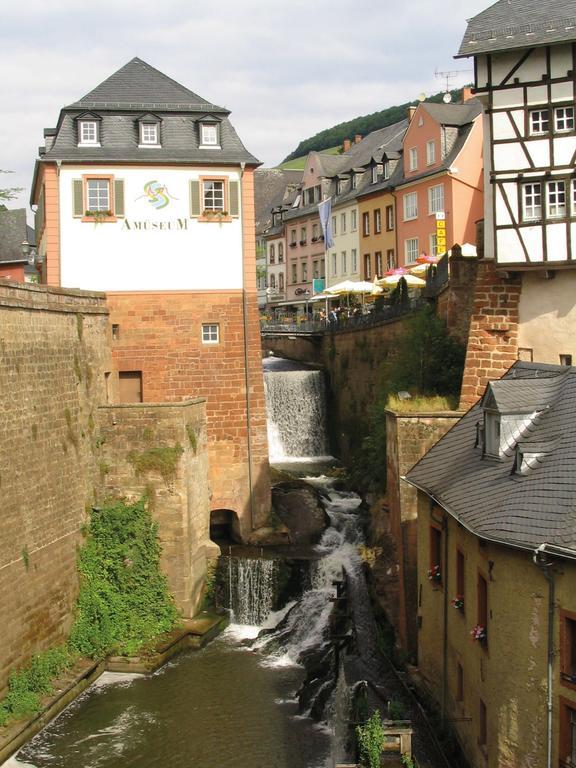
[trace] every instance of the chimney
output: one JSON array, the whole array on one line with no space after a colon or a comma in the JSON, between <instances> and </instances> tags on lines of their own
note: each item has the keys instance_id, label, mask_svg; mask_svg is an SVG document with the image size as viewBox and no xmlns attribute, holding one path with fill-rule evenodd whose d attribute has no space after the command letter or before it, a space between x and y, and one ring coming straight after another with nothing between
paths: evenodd
<instances>
[{"instance_id":1,"label":"chimney","mask_svg":"<svg viewBox=\"0 0 576 768\"><path fill-rule=\"evenodd\" d=\"M349 151L351 147L351 143L350 139L344 139L342 149L343 152L345 152Z\"/></svg>"},{"instance_id":2,"label":"chimney","mask_svg":"<svg viewBox=\"0 0 576 768\"><path fill-rule=\"evenodd\" d=\"M472 92L472 88L469 86L465 86L462 90L462 102L463 104L470 100L470 99L474 97L474 95Z\"/></svg>"},{"instance_id":3,"label":"chimney","mask_svg":"<svg viewBox=\"0 0 576 768\"><path fill-rule=\"evenodd\" d=\"M362 140L362 135L360 134L356 134L354 137L354 143L357 144Z\"/></svg>"},{"instance_id":4,"label":"chimney","mask_svg":"<svg viewBox=\"0 0 576 768\"><path fill-rule=\"evenodd\" d=\"M417 106L415 105L410 105L408 109L408 118L409 122L411 122L415 113Z\"/></svg>"}]
</instances>

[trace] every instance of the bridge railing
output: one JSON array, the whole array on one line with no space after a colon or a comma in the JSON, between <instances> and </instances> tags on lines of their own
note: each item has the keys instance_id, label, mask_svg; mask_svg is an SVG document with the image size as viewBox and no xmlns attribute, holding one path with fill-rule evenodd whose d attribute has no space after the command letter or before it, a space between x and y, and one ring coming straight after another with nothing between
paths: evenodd
<instances>
[{"instance_id":1,"label":"bridge railing","mask_svg":"<svg viewBox=\"0 0 576 768\"><path fill-rule=\"evenodd\" d=\"M268 322L261 324L261 332L265 334L317 334L346 331L375 326L387 321L415 312L427 303L425 298L417 297L401 304L389 305L362 315L348 317L342 316L336 320L308 321L289 323L278 323Z\"/></svg>"}]
</instances>

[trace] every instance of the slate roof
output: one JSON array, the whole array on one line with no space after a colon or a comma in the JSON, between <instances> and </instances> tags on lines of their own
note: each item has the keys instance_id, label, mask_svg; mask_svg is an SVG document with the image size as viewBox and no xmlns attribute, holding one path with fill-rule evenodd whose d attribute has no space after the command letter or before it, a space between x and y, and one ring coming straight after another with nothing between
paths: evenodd
<instances>
[{"instance_id":1,"label":"slate roof","mask_svg":"<svg viewBox=\"0 0 576 768\"><path fill-rule=\"evenodd\" d=\"M163 163L200 163L214 165L245 163L258 166L258 160L247 151L228 118L229 110L212 104L138 58L134 58L106 80L79 100L63 108L56 128L44 131L48 141L46 151L40 153L40 163L57 160L82 163L106 162ZM139 148L138 118L151 111L161 120L161 148ZM78 147L76 120L85 111L99 117L100 146ZM220 148L200 148L199 143L200 136L199 121L208 114L216 117L220 127Z\"/></svg>"},{"instance_id":2,"label":"slate roof","mask_svg":"<svg viewBox=\"0 0 576 768\"><path fill-rule=\"evenodd\" d=\"M478 403L411 469L406 480L432 497L452 516L479 537L517 547L533 549L544 543L576 551L576 368L518 362L494 386L503 407L511 408L515 389L520 407L536 407L536 418L524 419L522 427L516 434L516 441L528 455L522 472L514 472L516 449L506 450L500 459L482 455L482 447L475 447L477 426L483 417L482 404Z\"/></svg>"},{"instance_id":3,"label":"slate roof","mask_svg":"<svg viewBox=\"0 0 576 768\"><path fill-rule=\"evenodd\" d=\"M31 242L28 237L28 229L26 221L26 209L20 209L4 210L0 209L0 263L22 263L28 261L22 254L21 245L24 240Z\"/></svg>"},{"instance_id":4,"label":"slate roof","mask_svg":"<svg viewBox=\"0 0 576 768\"><path fill-rule=\"evenodd\" d=\"M272 217L272 209L285 203L290 204L293 198L289 191L301 184L303 172L299 170L289 170L278 168L260 168L255 171L254 177L255 221L257 233L262 233L270 228Z\"/></svg>"},{"instance_id":5,"label":"slate roof","mask_svg":"<svg viewBox=\"0 0 576 768\"><path fill-rule=\"evenodd\" d=\"M554 0L550 3L539 0L500 0L468 21L468 25L457 56L461 57L519 48L526 48L556 43L570 42L576 39L576 0Z\"/></svg>"}]
</instances>

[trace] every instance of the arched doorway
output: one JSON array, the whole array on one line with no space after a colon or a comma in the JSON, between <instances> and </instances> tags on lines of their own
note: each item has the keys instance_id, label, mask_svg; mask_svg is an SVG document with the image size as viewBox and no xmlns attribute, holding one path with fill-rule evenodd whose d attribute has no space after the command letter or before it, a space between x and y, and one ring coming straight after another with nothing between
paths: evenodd
<instances>
[{"instance_id":1,"label":"arched doorway","mask_svg":"<svg viewBox=\"0 0 576 768\"><path fill-rule=\"evenodd\" d=\"M241 542L240 531L240 524L236 512L228 509L217 509L210 512L210 539L219 544L231 544Z\"/></svg>"}]
</instances>

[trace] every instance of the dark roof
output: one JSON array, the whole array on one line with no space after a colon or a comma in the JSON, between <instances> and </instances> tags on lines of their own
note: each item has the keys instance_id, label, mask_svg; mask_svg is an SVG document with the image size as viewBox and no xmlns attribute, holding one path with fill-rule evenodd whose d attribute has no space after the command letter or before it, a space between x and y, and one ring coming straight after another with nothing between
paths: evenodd
<instances>
[{"instance_id":1,"label":"dark roof","mask_svg":"<svg viewBox=\"0 0 576 768\"><path fill-rule=\"evenodd\" d=\"M553 2L543 2L539 0L500 0L468 21L468 25L457 57L467 56L519 48L527 48L555 43L569 42L576 39L576 2L572 0L553 0Z\"/></svg>"},{"instance_id":2,"label":"dark roof","mask_svg":"<svg viewBox=\"0 0 576 768\"><path fill-rule=\"evenodd\" d=\"M477 99L471 99L463 104L424 102L421 105L438 124L445 126L454 126L459 127L472 123L475 118L482 112L482 103Z\"/></svg>"},{"instance_id":3,"label":"dark roof","mask_svg":"<svg viewBox=\"0 0 576 768\"><path fill-rule=\"evenodd\" d=\"M482 423L483 409L480 401L408 472L407 480L436 500L450 514L479 537L522 548L533 549L544 543L576 550L576 368L518 362L498 381L488 386L508 413L502 420L501 434L507 443L499 458L483 457L481 447L476 447L477 424ZM516 444L526 453L521 472L515 472ZM514 389L517 396L518 408L514 409Z\"/></svg>"},{"instance_id":4,"label":"dark roof","mask_svg":"<svg viewBox=\"0 0 576 768\"><path fill-rule=\"evenodd\" d=\"M57 128L44 131L48 140L45 152L40 151L40 163L58 160L81 163L103 162L166 163L201 163L214 165L246 163L257 166L258 160L247 151L228 118L229 111L212 104L139 59L135 58L78 101L61 110ZM149 111L158 117L161 124L161 148L139 148L138 120ZM100 146L78 146L76 119L87 112L99 118ZM199 146L200 122L208 115L217 117L220 131L220 148L203 148Z\"/></svg>"},{"instance_id":5,"label":"dark roof","mask_svg":"<svg viewBox=\"0 0 576 768\"><path fill-rule=\"evenodd\" d=\"M226 109L212 104L140 59L135 57L91 91L80 99L67 107L67 109L94 110L114 110L118 109L140 111L152 109L156 111L176 110L209 112L230 113Z\"/></svg>"},{"instance_id":6,"label":"dark roof","mask_svg":"<svg viewBox=\"0 0 576 768\"><path fill-rule=\"evenodd\" d=\"M285 203L290 204L293 198L291 191L299 185L302 179L303 172L299 170L288 170L277 168L260 168L255 171L254 180L255 214L256 232L261 234L270 227L272 219L271 210Z\"/></svg>"},{"instance_id":7,"label":"dark roof","mask_svg":"<svg viewBox=\"0 0 576 768\"><path fill-rule=\"evenodd\" d=\"M28 261L22 254L21 245L23 241L28 240L28 230L26 222L26 211L23 209L4 210L0 209L0 263L20 263Z\"/></svg>"}]
</instances>

